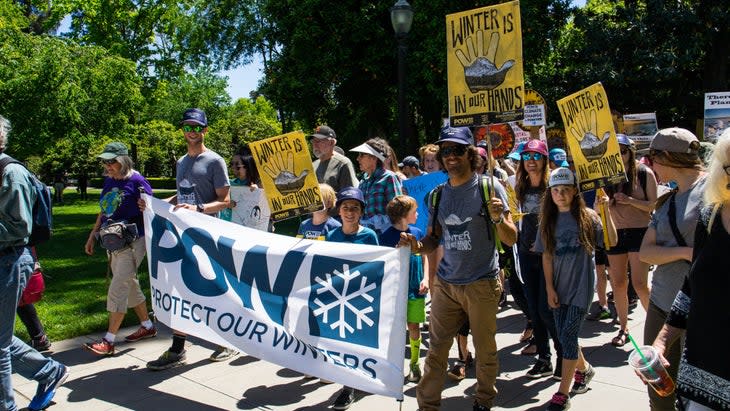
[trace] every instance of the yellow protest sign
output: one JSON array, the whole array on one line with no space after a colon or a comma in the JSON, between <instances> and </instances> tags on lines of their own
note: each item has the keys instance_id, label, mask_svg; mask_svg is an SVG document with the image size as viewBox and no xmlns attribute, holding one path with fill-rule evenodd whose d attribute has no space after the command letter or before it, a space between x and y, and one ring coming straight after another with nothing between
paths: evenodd
<instances>
[{"instance_id":1,"label":"yellow protest sign","mask_svg":"<svg viewBox=\"0 0 730 411\"><path fill-rule=\"evenodd\" d=\"M512 1L497 5L446 15L448 91L449 95L449 116L451 126L469 126L522 120L524 101L524 84L521 27L519 1Z\"/></svg>"},{"instance_id":2,"label":"yellow protest sign","mask_svg":"<svg viewBox=\"0 0 730 411\"><path fill-rule=\"evenodd\" d=\"M566 139L574 163L580 191L588 191L602 187L620 183L626 180L625 173L618 143L615 134L614 124L605 91L601 83L597 83L584 89L557 101L558 107L565 127Z\"/></svg>"},{"instance_id":3,"label":"yellow protest sign","mask_svg":"<svg viewBox=\"0 0 730 411\"><path fill-rule=\"evenodd\" d=\"M304 133L297 131L250 143L249 145L259 172L262 184L270 207L272 220L277 221L320 210L324 208L317 179L313 169L311 158Z\"/></svg>"}]
</instances>

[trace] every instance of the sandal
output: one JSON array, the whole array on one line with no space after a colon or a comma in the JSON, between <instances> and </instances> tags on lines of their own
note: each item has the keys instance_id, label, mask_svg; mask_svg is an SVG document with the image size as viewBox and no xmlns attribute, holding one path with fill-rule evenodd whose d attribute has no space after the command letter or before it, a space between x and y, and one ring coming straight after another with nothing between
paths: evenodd
<instances>
[{"instance_id":1,"label":"sandal","mask_svg":"<svg viewBox=\"0 0 730 411\"><path fill-rule=\"evenodd\" d=\"M625 330L620 330L617 336L612 339L611 342L612 345L617 347L621 347L625 345L628 341L628 332L624 331Z\"/></svg>"}]
</instances>

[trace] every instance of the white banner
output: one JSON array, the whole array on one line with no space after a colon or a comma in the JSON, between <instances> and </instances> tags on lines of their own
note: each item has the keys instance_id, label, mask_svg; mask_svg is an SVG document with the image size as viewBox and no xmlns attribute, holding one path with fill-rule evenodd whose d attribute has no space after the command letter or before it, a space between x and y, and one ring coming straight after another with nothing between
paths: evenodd
<instances>
[{"instance_id":1,"label":"white banner","mask_svg":"<svg viewBox=\"0 0 730 411\"><path fill-rule=\"evenodd\" d=\"M237 348L249 355L307 374L331 380L368 392L402 399L405 329L409 259L409 250L343 243L335 243L294 238L247 228L184 209L174 211L170 204L146 195L147 206L144 213L145 235L150 277L152 306L158 319L169 327L220 345Z\"/></svg>"},{"instance_id":2,"label":"white banner","mask_svg":"<svg viewBox=\"0 0 730 411\"><path fill-rule=\"evenodd\" d=\"M266 231L268 230L271 212L263 189L259 188L252 190L250 186L230 186L230 199L236 205L231 209L226 209L222 211L220 217L224 220L255 229Z\"/></svg>"}]
</instances>

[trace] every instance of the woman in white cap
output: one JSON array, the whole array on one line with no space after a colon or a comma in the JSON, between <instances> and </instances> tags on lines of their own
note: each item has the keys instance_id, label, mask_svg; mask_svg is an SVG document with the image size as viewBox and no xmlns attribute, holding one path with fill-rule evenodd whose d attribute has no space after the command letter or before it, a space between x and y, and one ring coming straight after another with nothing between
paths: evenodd
<instances>
[{"instance_id":1,"label":"woman in white cap","mask_svg":"<svg viewBox=\"0 0 730 411\"><path fill-rule=\"evenodd\" d=\"M648 345L652 344L666 320L675 297L689 272L698 217L704 189L705 176L701 160L698 155L700 144L696 136L688 130L677 127L659 130L651 142L649 154L653 170L660 181L676 183L676 188L656 201L657 207L643 239L640 251L640 259L646 263L656 265L652 278L649 304L644 329L644 343ZM652 410L675 410L675 394L664 397L659 396L652 388L647 388ZM676 343L664 353L670 364L667 372L676 380L682 344Z\"/></svg>"}]
</instances>

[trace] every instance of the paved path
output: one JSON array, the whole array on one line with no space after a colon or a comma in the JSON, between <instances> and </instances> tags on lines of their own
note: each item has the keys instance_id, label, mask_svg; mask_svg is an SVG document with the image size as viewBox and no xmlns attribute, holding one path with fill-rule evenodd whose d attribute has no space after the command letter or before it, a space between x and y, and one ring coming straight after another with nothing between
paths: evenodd
<instances>
[{"instance_id":1,"label":"paved path","mask_svg":"<svg viewBox=\"0 0 730 411\"><path fill-rule=\"evenodd\" d=\"M158 337L131 344L119 343L115 357L100 358L80 348L82 343L100 338L102 333L53 343L53 357L71 367L71 377L59 390L49 411L75 410L177 410L327 410L341 387L337 384L325 385L314 379L306 379L299 373L244 355L223 363L211 363L207 358L211 352L212 344L191 337L188 343L187 365L165 371L151 372L144 367L147 361L157 358L170 344L170 331L162 325ZM581 334L581 342L588 360L598 370L588 392L572 398L572 410L639 410L649 408L645 388L626 363L631 344L621 348L610 346L610 340L618 331L609 321L595 322L586 321ZM500 409L519 410L542 410L559 384L550 378L531 380L523 376L535 359L519 355L522 345L517 343L524 324L522 317L515 309L509 308L501 311L498 317L498 342L500 362L500 373L497 384L499 392L495 406ZM465 380L459 383L445 381L443 410L470 410L475 386L474 369L469 369ZM400 404L393 399L375 395L362 395L350 410L398 410ZM36 383L14 375L13 382L19 407L27 405L36 388ZM642 334L645 312L639 307L630 314L631 333L638 342L643 340ZM416 410L415 384L404 385L403 410ZM118 333L123 336L135 330L131 327ZM452 347L451 358L456 358L456 348ZM404 353L406 348L404 330Z\"/></svg>"}]
</instances>

